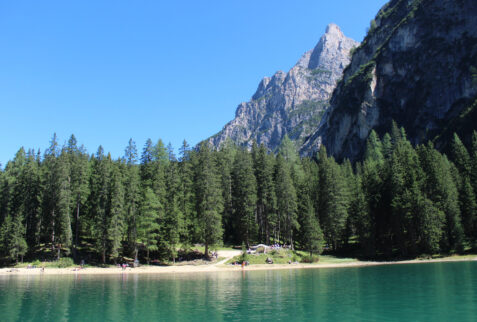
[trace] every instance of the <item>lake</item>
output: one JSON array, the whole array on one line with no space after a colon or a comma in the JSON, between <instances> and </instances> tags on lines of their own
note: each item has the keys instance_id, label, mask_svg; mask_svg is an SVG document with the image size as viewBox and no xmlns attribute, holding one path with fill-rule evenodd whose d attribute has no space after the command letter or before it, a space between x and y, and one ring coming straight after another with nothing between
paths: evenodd
<instances>
[{"instance_id":1,"label":"lake","mask_svg":"<svg viewBox=\"0 0 477 322\"><path fill-rule=\"evenodd\" d=\"M0 321L231 321L281 320L286 321L475 321L477 317L477 262L439 263L395 265L350 268L277 270L269 271L230 272L164 275L131 274L127 275L39 276L0 276Z\"/></svg>"}]
</instances>

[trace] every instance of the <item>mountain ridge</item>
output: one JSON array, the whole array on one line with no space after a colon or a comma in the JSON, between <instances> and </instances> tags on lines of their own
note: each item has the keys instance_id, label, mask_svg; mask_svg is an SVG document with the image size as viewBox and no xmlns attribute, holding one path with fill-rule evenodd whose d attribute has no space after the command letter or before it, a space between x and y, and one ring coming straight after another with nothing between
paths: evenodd
<instances>
[{"instance_id":1,"label":"mountain ridge","mask_svg":"<svg viewBox=\"0 0 477 322\"><path fill-rule=\"evenodd\" d=\"M356 47L359 43L345 36L336 24L331 23L327 27L316 46L311 50L305 52L297 62L288 72L278 71L271 77L264 77L260 82L256 91L249 102L242 103L237 107L234 119L225 125L222 130L206 140L218 148L228 139L239 145L250 147L254 141L265 146L273 152L286 134L299 146L314 130L318 125L325 110L332 92L345 67L349 62L349 54L352 48Z\"/></svg>"}]
</instances>

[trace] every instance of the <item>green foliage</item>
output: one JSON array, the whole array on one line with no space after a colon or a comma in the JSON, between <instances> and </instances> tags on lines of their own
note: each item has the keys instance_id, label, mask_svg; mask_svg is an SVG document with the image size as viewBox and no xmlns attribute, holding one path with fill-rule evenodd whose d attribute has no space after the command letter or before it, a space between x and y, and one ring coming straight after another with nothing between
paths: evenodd
<instances>
[{"instance_id":1,"label":"green foliage","mask_svg":"<svg viewBox=\"0 0 477 322\"><path fill-rule=\"evenodd\" d=\"M64 258L60 258L56 263L56 266L59 268L65 268L70 267L74 265L73 259L72 259L68 257L62 257Z\"/></svg>"},{"instance_id":2,"label":"green foliage","mask_svg":"<svg viewBox=\"0 0 477 322\"><path fill-rule=\"evenodd\" d=\"M244 150L239 150L236 155L232 173L232 197L233 215L237 223L236 228L240 235L242 241L249 247L251 242L257 240L258 230L258 226L255 219L257 198L256 183L256 179L253 170L253 166L251 154Z\"/></svg>"},{"instance_id":3,"label":"green foliage","mask_svg":"<svg viewBox=\"0 0 477 322\"><path fill-rule=\"evenodd\" d=\"M304 263L315 263L319 262L320 259L319 256L315 255L309 255L301 258L301 262Z\"/></svg>"},{"instance_id":4,"label":"green foliage","mask_svg":"<svg viewBox=\"0 0 477 322\"><path fill-rule=\"evenodd\" d=\"M163 218L160 217L160 208L162 207L157 196L150 187L146 187L142 193L142 198L140 204L137 228L137 242L143 245L146 251L146 258L149 264L150 258L150 251L154 251L158 249L157 245L160 227L159 223Z\"/></svg>"},{"instance_id":5,"label":"green foliage","mask_svg":"<svg viewBox=\"0 0 477 322\"><path fill-rule=\"evenodd\" d=\"M328 75L332 73L331 71L323 69L317 68L316 69L312 69L310 73L314 76L319 75L325 74Z\"/></svg>"},{"instance_id":6,"label":"green foliage","mask_svg":"<svg viewBox=\"0 0 477 322\"><path fill-rule=\"evenodd\" d=\"M97 153L89 157L73 135L64 147L60 149L55 135L43 158L32 150L20 149L0 173L0 258L10 263L37 256L51 260L71 253L76 261L88 257L93 264L134 259L149 260L153 258L176 261L180 245L187 248L200 242L207 256L210 247L224 243L251 245L258 243L290 245L292 250L283 249L257 255L244 255L251 262L263 263L269 255L277 264L300 260L305 254L320 254L325 245L333 251L359 250L360 254L372 258L412 257L426 254L463 252L465 246L477 246L477 132L465 140L471 150L455 135L449 159L435 149L431 143L414 148L407 139L405 131L393 122L390 132L381 138L373 130L369 136L363 161L353 164L346 160L340 164L327 154L323 146L316 159L300 158L291 140L285 135L277 155L269 154L264 146L253 145L251 152L235 147L229 140L217 152L204 142L196 152L184 142L177 160L171 146L165 147L160 139L155 146L149 139L144 148L139 165L135 143L130 139L123 159L114 160L99 147Z\"/></svg>"},{"instance_id":7,"label":"green foliage","mask_svg":"<svg viewBox=\"0 0 477 322\"><path fill-rule=\"evenodd\" d=\"M247 248L244 242L242 245L242 253L240 257L240 262L248 262L249 260L249 256L247 252Z\"/></svg>"}]
</instances>

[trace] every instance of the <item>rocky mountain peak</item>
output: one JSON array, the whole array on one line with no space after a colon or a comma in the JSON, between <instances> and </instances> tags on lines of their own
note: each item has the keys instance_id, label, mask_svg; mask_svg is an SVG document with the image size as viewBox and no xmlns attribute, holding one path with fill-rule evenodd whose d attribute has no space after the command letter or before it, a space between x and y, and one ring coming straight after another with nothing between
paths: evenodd
<instances>
[{"instance_id":1,"label":"rocky mountain peak","mask_svg":"<svg viewBox=\"0 0 477 322\"><path fill-rule=\"evenodd\" d=\"M435 147L444 151L448 148L455 131L469 145L477 119L477 83L475 74L477 58L477 0L447 0L390 0L378 13L372 21L369 31L361 46L355 50L350 63L329 101L330 105L315 133L308 138L301 149L302 154L312 155L323 144L329 153L337 159L359 160L364 153L365 143L371 130L375 130L380 136L390 130L392 121L405 128L409 140L415 145L432 141ZM310 68L321 64L333 65L333 56L337 51L339 37L325 35L317 47L322 46L322 50L315 48L310 59ZM339 33L331 26L330 33Z\"/></svg>"},{"instance_id":2,"label":"rocky mountain peak","mask_svg":"<svg viewBox=\"0 0 477 322\"><path fill-rule=\"evenodd\" d=\"M259 84L256 92L250 101L239 105L236 110L235 119L228 123L219 133L208 139L214 146L219 147L228 137L237 144L250 147L255 140L258 144L263 144L273 152L279 144L286 133L299 147L305 138L311 134L318 126L332 92L336 85L337 80L341 77L343 70L349 63L349 54L351 49L360 44L345 36L337 25L329 24L315 48L306 52L288 72L278 71L271 77L265 77Z\"/></svg>"},{"instance_id":3,"label":"rocky mountain peak","mask_svg":"<svg viewBox=\"0 0 477 322\"><path fill-rule=\"evenodd\" d=\"M335 70L340 70L344 69L343 63L348 64L350 59L344 61L342 56L345 51L348 55L351 48L357 46L356 42L353 43L345 36L337 25L332 23L327 26L326 32L312 51L309 61L308 66L309 69L313 69L327 67L331 67Z\"/></svg>"},{"instance_id":4,"label":"rocky mountain peak","mask_svg":"<svg viewBox=\"0 0 477 322\"><path fill-rule=\"evenodd\" d=\"M330 23L326 28L325 35L334 35L338 37L342 37L344 36L341 30L338 25L334 24L335 23Z\"/></svg>"}]
</instances>

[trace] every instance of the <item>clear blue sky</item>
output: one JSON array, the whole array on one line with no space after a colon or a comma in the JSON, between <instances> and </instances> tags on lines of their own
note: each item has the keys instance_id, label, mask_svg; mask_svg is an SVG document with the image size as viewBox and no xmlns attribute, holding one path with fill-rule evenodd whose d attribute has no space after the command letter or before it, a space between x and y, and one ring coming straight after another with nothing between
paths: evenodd
<instances>
[{"instance_id":1,"label":"clear blue sky","mask_svg":"<svg viewBox=\"0 0 477 322\"><path fill-rule=\"evenodd\" d=\"M4 166L21 146L45 150L55 131L62 145L73 132L90 153L94 153L100 144L115 157L121 156L130 137L134 138L140 152L147 138L156 142L160 137L166 143L171 142L177 150L184 138L193 145L219 131L234 115L236 107L240 102L249 100L262 77L272 75L278 70L288 70L306 50L313 48L330 22L338 24L346 35L359 41L364 38L366 27L386 0L332 0L290 0L135 1L63 1L0 1L0 116L0 161Z\"/></svg>"}]
</instances>

